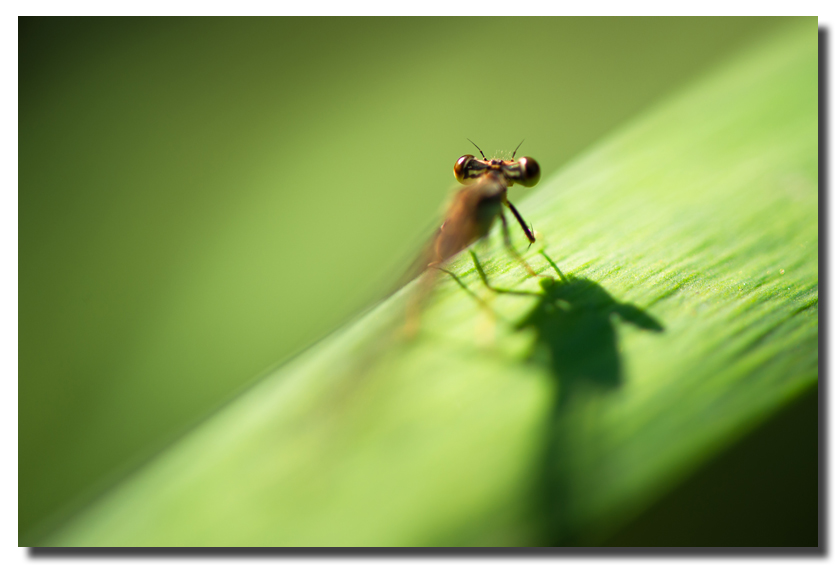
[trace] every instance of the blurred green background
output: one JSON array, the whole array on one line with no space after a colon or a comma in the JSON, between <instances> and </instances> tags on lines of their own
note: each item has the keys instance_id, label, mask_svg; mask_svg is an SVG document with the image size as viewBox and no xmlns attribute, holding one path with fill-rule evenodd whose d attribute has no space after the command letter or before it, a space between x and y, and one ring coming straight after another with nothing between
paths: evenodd
<instances>
[{"instance_id":1,"label":"blurred green background","mask_svg":"<svg viewBox=\"0 0 836 571\"><path fill-rule=\"evenodd\" d=\"M734 51L782 25L779 19L354 18L198 19L21 18L19 26L19 541L29 544L248 385L263 372L302 349L387 292L420 246L453 182L452 165L460 155L473 152L468 136L489 153L511 150L525 137L521 153L537 158L546 177L612 129Z\"/></svg>"}]
</instances>

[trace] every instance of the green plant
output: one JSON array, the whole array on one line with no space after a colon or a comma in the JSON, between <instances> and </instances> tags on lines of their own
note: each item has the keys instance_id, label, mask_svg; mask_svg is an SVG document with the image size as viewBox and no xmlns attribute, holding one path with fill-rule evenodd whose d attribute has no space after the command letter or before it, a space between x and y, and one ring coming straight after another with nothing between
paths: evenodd
<instances>
[{"instance_id":1,"label":"green plant","mask_svg":"<svg viewBox=\"0 0 836 571\"><path fill-rule=\"evenodd\" d=\"M497 236L479 255L494 285L534 295L493 294L483 287L468 255L459 256L450 266L470 292L488 301L498 318L485 311L453 280L442 279L422 316L420 334L406 341L395 335L413 284L271 373L42 542L47 545L537 545L603 541L711 457L818 382L817 74L816 37L805 23L743 53L607 138L516 204L543 237L540 243L568 279L561 279L545 258L532 248L526 260L550 279L532 281L503 250Z\"/></svg>"}]
</instances>

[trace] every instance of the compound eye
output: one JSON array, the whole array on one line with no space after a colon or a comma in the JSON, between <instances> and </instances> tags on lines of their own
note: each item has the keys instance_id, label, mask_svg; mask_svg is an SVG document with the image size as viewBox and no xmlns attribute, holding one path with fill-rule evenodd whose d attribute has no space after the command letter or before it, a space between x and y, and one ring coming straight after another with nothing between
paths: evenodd
<instances>
[{"instance_id":1,"label":"compound eye","mask_svg":"<svg viewBox=\"0 0 836 571\"><path fill-rule=\"evenodd\" d=\"M533 159L529 157L523 157L518 160L521 168L521 178L518 183L525 187L532 187L539 182L541 174L540 168L537 162Z\"/></svg>"},{"instance_id":2,"label":"compound eye","mask_svg":"<svg viewBox=\"0 0 836 571\"><path fill-rule=\"evenodd\" d=\"M465 184L466 182L466 177L470 163L474 159L474 155L464 155L458 159L454 167L454 174L458 182Z\"/></svg>"}]
</instances>

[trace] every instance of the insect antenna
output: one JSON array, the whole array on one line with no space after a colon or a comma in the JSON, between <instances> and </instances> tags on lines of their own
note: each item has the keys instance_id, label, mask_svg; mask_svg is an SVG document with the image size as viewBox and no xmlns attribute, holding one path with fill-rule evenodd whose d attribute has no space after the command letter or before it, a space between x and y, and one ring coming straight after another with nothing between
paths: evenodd
<instances>
[{"instance_id":1,"label":"insect antenna","mask_svg":"<svg viewBox=\"0 0 836 571\"><path fill-rule=\"evenodd\" d=\"M513 160L517 151L524 141L525 140L524 138L514 151L512 155L512 160Z\"/></svg>"},{"instance_id":2,"label":"insect antenna","mask_svg":"<svg viewBox=\"0 0 836 571\"><path fill-rule=\"evenodd\" d=\"M489 160L487 159L482 151L473 141L468 138L467 140L471 142L479 151L485 161Z\"/></svg>"}]
</instances>

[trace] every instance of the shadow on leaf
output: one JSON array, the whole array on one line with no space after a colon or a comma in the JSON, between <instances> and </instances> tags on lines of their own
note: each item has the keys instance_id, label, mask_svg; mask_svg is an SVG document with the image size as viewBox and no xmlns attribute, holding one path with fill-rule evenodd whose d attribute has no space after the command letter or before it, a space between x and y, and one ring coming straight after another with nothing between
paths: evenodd
<instances>
[{"instance_id":1,"label":"shadow on leaf","mask_svg":"<svg viewBox=\"0 0 836 571\"><path fill-rule=\"evenodd\" d=\"M557 387L556 396L547 420L542 459L535 475L532 503L536 519L541 522L543 534L540 545L584 545L585 537L583 510L576 505L576 492L584 483L584 468L578 459L584 457L590 448L597 445L594 427L596 417L594 409L624 384L622 356L618 344L618 322L650 332L659 333L665 331L662 324L636 305L617 301L600 285L592 280L564 275L558 267L545 253L541 252L560 278L545 277L540 282L541 292L519 291L491 286L484 269L472 249L470 253L480 278L489 289L498 294L530 296L537 299L537 303L525 317L513 325L517 331L534 329L535 339L529 358L531 362L548 370ZM482 301L452 272L442 270L451 275L459 285L490 311L490 307Z\"/></svg>"},{"instance_id":2,"label":"shadow on leaf","mask_svg":"<svg viewBox=\"0 0 836 571\"><path fill-rule=\"evenodd\" d=\"M637 306L616 301L598 284L588 279L565 278L556 281L549 278L541 280L542 293L536 307L517 325L517 329L533 328L536 332L536 343L531 359L550 369L559 386L558 407L566 407L580 393L605 391L616 388L623 382L622 365L618 349L614 318L629 323L642 329L657 332L664 331L661 324Z\"/></svg>"},{"instance_id":3,"label":"shadow on leaf","mask_svg":"<svg viewBox=\"0 0 836 571\"><path fill-rule=\"evenodd\" d=\"M589 279L565 276L549 257L543 254L560 277L557 281L549 277L541 280L542 293L536 294L538 302L528 314L514 326L518 330L533 329L536 336L530 356L531 361L547 369L557 385L556 398L546 425L545 446L539 473L535 475L533 506L543 524L542 545L584 545L583 525L574 501L579 479L583 479L583 468L575 462L577 456L596 442L586 441L584 435L594 434L594 430L578 434L578 420L587 431L595 421L595 415L587 409L614 393L624 382L622 357L618 344L618 321L645 331L659 333L664 331L662 324L636 305L617 301L599 284Z\"/></svg>"}]
</instances>

